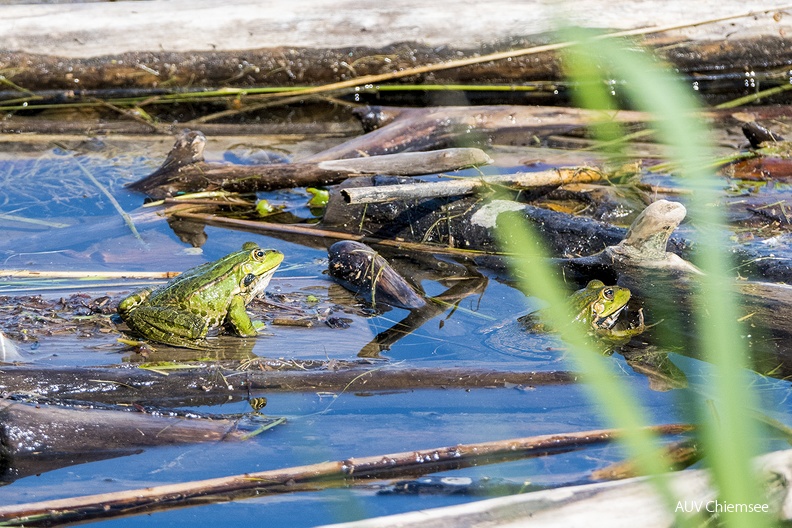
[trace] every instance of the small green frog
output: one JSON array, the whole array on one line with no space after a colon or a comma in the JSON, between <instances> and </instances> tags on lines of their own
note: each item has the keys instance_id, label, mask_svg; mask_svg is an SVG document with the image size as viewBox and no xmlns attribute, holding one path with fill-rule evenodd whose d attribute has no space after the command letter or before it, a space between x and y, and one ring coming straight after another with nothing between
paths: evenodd
<instances>
[{"instance_id":1,"label":"small green frog","mask_svg":"<svg viewBox=\"0 0 792 528\"><path fill-rule=\"evenodd\" d=\"M585 288L577 291L571 295L569 301L575 316L573 320L585 325L589 331L598 337L617 340L627 340L643 332L645 328L642 309L638 313L638 326L629 326L625 328L617 328L616 324L620 314L626 307L631 295L630 289L618 286L606 286L601 280L591 280Z\"/></svg>"},{"instance_id":2,"label":"small green frog","mask_svg":"<svg viewBox=\"0 0 792 528\"><path fill-rule=\"evenodd\" d=\"M259 248L256 243L246 242L241 249L218 260L189 269L165 285L155 289L147 288L134 293L120 302L118 309L119 315L133 331L150 340L174 346L199 349L207 346L205 338L210 328L222 325L230 326L238 336L256 336L258 331L246 312L246 306L265 289L274 273L285 257L280 251Z\"/></svg>"},{"instance_id":3,"label":"small green frog","mask_svg":"<svg viewBox=\"0 0 792 528\"><path fill-rule=\"evenodd\" d=\"M574 323L584 325L587 331L601 340L611 345L617 345L625 343L633 337L642 333L645 329L642 309L638 313L638 325L623 324L617 325L620 314L626 308L631 296L630 289L618 286L607 286L600 280L591 280L586 287L573 293L569 298L569 305L572 311ZM522 326L534 332L543 332L548 330L544 323L537 321L537 313L532 313L517 319Z\"/></svg>"}]
</instances>

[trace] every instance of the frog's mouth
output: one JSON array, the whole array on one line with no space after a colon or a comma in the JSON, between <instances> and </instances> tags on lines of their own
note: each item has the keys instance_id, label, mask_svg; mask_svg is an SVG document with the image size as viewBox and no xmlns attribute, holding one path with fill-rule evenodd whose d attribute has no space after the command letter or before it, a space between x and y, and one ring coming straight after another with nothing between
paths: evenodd
<instances>
[{"instance_id":1,"label":"frog's mouth","mask_svg":"<svg viewBox=\"0 0 792 528\"><path fill-rule=\"evenodd\" d=\"M595 322L596 327L604 329L609 329L613 327L616 323L620 314L628 305L623 305L615 311L608 315L608 316L597 318Z\"/></svg>"}]
</instances>

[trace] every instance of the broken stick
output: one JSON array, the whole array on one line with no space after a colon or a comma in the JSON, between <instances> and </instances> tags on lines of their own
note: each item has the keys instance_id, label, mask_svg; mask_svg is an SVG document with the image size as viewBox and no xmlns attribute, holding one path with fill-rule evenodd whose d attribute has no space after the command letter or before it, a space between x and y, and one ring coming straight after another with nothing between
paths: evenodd
<instances>
[{"instance_id":1,"label":"broken stick","mask_svg":"<svg viewBox=\"0 0 792 528\"><path fill-rule=\"evenodd\" d=\"M467 195L495 186L519 189L549 186L557 186L569 183L588 183L603 180L604 176L600 171L592 168L582 167L578 168L562 168L538 172L469 178L464 178L435 182L423 182L411 184L347 188L340 191L346 203L353 204L380 203L402 200L420 199Z\"/></svg>"}]
</instances>

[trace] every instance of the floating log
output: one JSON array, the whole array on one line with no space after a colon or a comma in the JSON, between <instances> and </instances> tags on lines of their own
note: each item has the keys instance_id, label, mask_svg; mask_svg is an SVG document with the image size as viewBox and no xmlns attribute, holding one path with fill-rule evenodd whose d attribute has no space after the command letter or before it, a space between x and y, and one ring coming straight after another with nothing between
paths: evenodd
<instances>
[{"instance_id":1,"label":"floating log","mask_svg":"<svg viewBox=\"0 0 792 528\"><path fill-rule=\"evenodd\" d=\"M207 138L199 131L185 131L180 135L160 168L142 179L127 185L130 189L145 193L154 198L162 198L186 192L222 190L245 193L286 188L329 185L340 182L355 174L373 174L384 171L401 175L417 175L451 171L491 163L491 159L480 149L457 148L431 152L368 157L354 160L340 160L320 162L282 163L263 165L236 165L209 163L204 161L203 153Z\"/></svg>"},{"instance_id":2,"label":"floating log","mask_svg":"<svg viewBox=\"0 0 792 528\"><path fill-rule=\"evenodd\" d=\"M585 217L574 216L512 201L500 200L486 204L475 198L450 199L445 209L443 199L414 201L402 203L349 205L339 196L335 201L331 195L322 223L317 226L298 224L278 224L194 213L176 212L172 216L207 224L242 229L247 231L315 239L320 236L333 240L352 240L409 251L477 257L488 255L502 255L493 232L499 214L508 211L521 211L525 216L547 240L552 255L579 255L595 253L622 240L628 230ZM689 256L691 251L690 242L675 235L670 242L670 251ZM365 208L367 230L365 235L356 232ZM504 267L500 260L487 259L480 262L498 268ZM449 216L454 216L455 222L446 222ZM370 185L373 180L367 179L366 184Z\"/></svg>"},{"instance_id":3,"label":"floating log","mask_svg":"<svg viewBox=\"0 0 792 528\"><path fill-rule=\"evenodd\" d=\"M756 157L732 163L720 171L733 179L757 181L776 181L788 184L792 179L792 159L768 157ZM783 225L790 225L790 220L786 208L777 207L777 211L773 211L774 207L785 204L785 200L778 200L776 195L765 198L764 203L751 204L746 210L759 215L763 214L769 218ZM768 211L763 211L766 207ZM756 203L760 201L755 199Z\"/></svg>"},{"instance_id":4,"label":"floating log","mask_svg":"<svg viewBox=\"0 0 792 528\"><path fill-rule=\"evenodd\" d=\"M351 205L344 202L341 192L362 186L399 185L409 184L408 180L382 177L361 177L347 181L332 192L320 227L356 233L361 218L365 216L366 235L379 239L401 240L445 247L452 247L462 251L474 250L497 253L502 251L494 233L498 218L502 213L519 214L533 224L545 241L551 254L555 256L592 254L617 243L624 237L626 230L592 219L558 212L510 200L494 200L487 202L476 196L431 198L384 203Z\"/></svg>"},{"instance_id":5,"label":"floating log","mask_svg":"<svg viewBox=\"0 0 792 528\"><path fill-rule=\"evenodd\" d=\"M325 170L331 170L346 171L350 174L386 174L398 176L407 176L431 174L490 164L494 161L482 150L475 148L448 148L444 149L422 152L407 152L395 154L323 161L318 163L318 167Z\"/></svg>"},{"instance_id":6,"label":"floating log","mask_svg":"<svg viewBox=\"0 0 792 528\"><path fill-rule=\"evenodd\" d=\"M12 136L0 139L4 142L20 140L13 135L26 134L25 142L39 141L43 143L52 141L52 135L65 136L69 139L79 142L85 141L85 136L112 137L114 142L124 141L124 136L134 136L129 141L137 141L139 136L162 137L161 133L175 136L181 133L186 125L180 123L160 124L153 130L151 124L134 121L103 121L81 120L74 121L47 119L42 116L28 117L16 115L0 122L0 133ZM360 133L360 124L351 119L340 123L330 121L294 122L236 123L232 124L202 123L200 127L203 134L213 137L242 136L276 136L289 135L307 138L330 137L346 138Z\"/></svg>"},{"instance_id":7,"label":"floating log","mask_svg":"<svg viewBox=\"0 0 792 528\"><path fill-rule=\"evenodd\" d=\"M171 215L177 218L198 222L204 224L240 229L251 232L259 232L269 234L277 234L284 238L297 238L306 243L312 242L316 246L317 237L323 237L329 240L352 240L364 242L368 244L379 245L401 250L433 254L442 254L457 255L469 257L494 253L495 251L455 248L447 245L429 244L354 234L337 230L322 229L302 224L280 224L225 217L214 215L180 212L176 212Z\"/></svg>"}]
</instances>

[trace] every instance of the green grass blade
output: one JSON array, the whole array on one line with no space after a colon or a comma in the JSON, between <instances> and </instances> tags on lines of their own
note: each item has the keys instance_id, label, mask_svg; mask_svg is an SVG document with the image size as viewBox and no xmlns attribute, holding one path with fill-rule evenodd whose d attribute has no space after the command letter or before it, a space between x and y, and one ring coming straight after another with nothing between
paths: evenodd
<instances>
[{"instance_id":1,"label":"green grass blade","mask_svg":"<svg viewBox=\"0 0 792 528\"><path fill-rule=\"evenodd\" d=\"M659 139L670 147L671 157L681 165L679 173L695 191L690 196L689 213L698 230L698 257L696 263L706 274L699 280L695 314L701 334L699 340L710 361L716 366L717 377L712 380L711 390L717 400L717 417L700 404L702 426L701 437L721 498L730 503L761 503L758 485L750 465L750 458L758 454L760 445L757 425L749 416L759 403L747 380L747 365L738 323L737 301L729 285L734 280L729 271L733 266L726 252L727 236L722 227L725 223L718 204L718 188L724 185L707 170L701 160L711 159L707 128L695 115L698 105L689 91L669 73L669 69L642 53L626 50L614 41L599 41L600 52L613 59L614 73L627 81L624 88L633 104L640 109L651 112L658 118L654 124ZM726 513L723 518L730 526L758 526L763 517L750 513Z\"/></svg>"},{"instance_id":2,"label":"green grass blade","mask_svg":"<svg viewBox=\"0 0 792 528\"><path fill-rule=\"evenodd\" d=\"M736 504L756 504L764 501L751 466L751 458L761 451L758 426L750 417L760 405L748 382L746 356L742 346L735 298L731 291L731 264L725 252L727 234L723 228L724 222L717 206L719 183L703 161L711 159L707 127L696 117L698 103L688 89L662 64L630 42L603 38L593 33L577 31L564 34L577 42L566 54L567 67L574 81L591 89L578 93L581 105L608 110L616 106L605 87L612 86L599 77L600 68L607 67L613 77L621 80L618 89L636 109L651 112L656 118L652 125L657 138L668 146L670 159L681 168L678 173L694 191L687 204L692 219L698 230L698 257L696 263L707 274L697 281L695 312L699 330L698 343L715 367L716 375L707 391L715 399L712 407L701 397L695 402L699 411L702 441L721 501ZM561 335L570 345L575 362L584 373L591 396L610 425L625 429L624 444L642 471L657 475L664 469L656 453L656 441L640 429L645 415L637 399L613 371L611 361L598 353L583 333L566 323L571 319L565 304L565 288L543 261L544 253L528 226L519 226L510 218L508 228L499 229L500 240L507 251L521 256L515 261L515 270L523 290L550 302L547 317L553 326L564 330ZM767 526L768 519L755 513L723 512L721 519L729 526ZM659 492L672 510L677 501L662 478L655 478ZM604 140L622 132L610 126L596 130Z\"/></svg>"}]
</instances>

